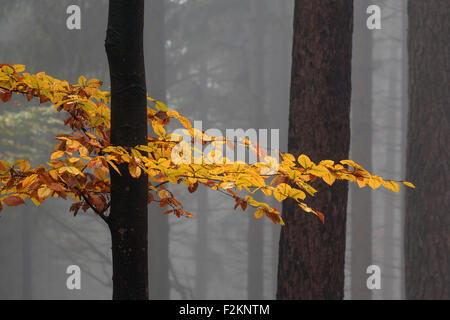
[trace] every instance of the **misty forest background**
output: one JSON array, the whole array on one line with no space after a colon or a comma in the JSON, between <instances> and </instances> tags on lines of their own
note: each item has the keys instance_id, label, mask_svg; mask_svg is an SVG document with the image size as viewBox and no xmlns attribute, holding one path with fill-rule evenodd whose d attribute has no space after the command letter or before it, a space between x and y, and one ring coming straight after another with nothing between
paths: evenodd
<instances>
[{"instance_id":1,"label":"misty forest background","mask_svg":"<svg viewBox=\"0 0 450 320\"><path fill-rule=\"evenodd\" d=\"M287 153L287 136L292 40L293 0L274 1L270 0L146 0L145 32L145 54L149 95L161 100L193 120L203 120L203 128L280 128L280 150ZM195 219L180 219L162 214L163 210L150 205L150 297L165 299L275 299L280 227L267 220L255 220L251 214L235 211L229 199L205 190L201 190L194 195L178 194L187 210L196 213ZM3 211L0 216L0 299L109 299L111 295L111 255L108 228L89 211L73 217L66 201L51 200L37 208L30 203ZM359 133L351 138L351 158L380 176L401 179L405 177L406 124L408 108L407 89L407 55L406 48L407 18L406 1L362 1L354 1L354 23L352 77L352 131ZM104 46L108 1L1 0L0 12L0 61L12 64L25 64L30 73L43 71L52 76L74 82L82 75L103 80L105 90L109 88L109 74ZM351 185L348 209L345 298L404 299L403 244L404 195L383 190L371 191ZM7 160L26 158L36 164L46 161L54 142L51 137L63 130L62 117L47 106L22 107L7 103L0 110L0 158ZM363 272L352 272L372 264L380 266L382 289L370 291L354 284L369 276ZM81 290L66 290L66 267L72 264L79 265L82 271ZM379 4L382 15L382 30L368 30L366 9L369 4ZM81 7L81 30L67 30L66 25L66 9L72 3ZM159 49L158 43L165 44L165 52Z\"/></svg>"}]
</instances>

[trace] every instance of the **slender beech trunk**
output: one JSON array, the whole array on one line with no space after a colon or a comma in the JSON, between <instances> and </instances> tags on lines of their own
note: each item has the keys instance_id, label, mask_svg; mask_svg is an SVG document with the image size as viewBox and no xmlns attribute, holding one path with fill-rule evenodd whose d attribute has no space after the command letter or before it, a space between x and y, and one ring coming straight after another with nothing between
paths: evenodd
<instances>
[{"instance_id":1,"label":"slender beech trunk","mask_svg":"<svg viewBox=\"0 0 450 320\"><path fill-rule=\"evenodd\" d=\"M145 72L143 46L144 0L109 0L108 28L105 46L109 64L111 83L111 144L129 147L143 144L147 145L147 130L146 115L147 111ZM148 299L147 224L148 177L144 174L138 179L132 178L126 165L120 165L121 176L111 168L111 206L108 224L111 232L113 264L113 299Z\"/></svg>"},{"instance_id":2,"label":"slender beech trunk","mask_svg":"<svg viewBox=\"0 0 450 320\"><path fill-rule=\"evenodd\" d=\"M372 167L372 36L373 32L366 27L366 8L371 4L372 0L360 0L355 2L354 16L355 22L355 27L353 41L354 52L353 59L352 86L351 129L351 159L362 165L366 170L371 171ZM371 300L371 293L366 284L367 277L366 270L368 266L372 264L372 202L371 191L367 189L361 189L355 184L350 187L351 197L350 209L351 221L351 299Z\"/></svg>"},{"instance_id":3,"label":"slender beech trunk","mask_svg":"<svg viewBox=\"0 0 450 320\"><path fill-rule=\"evenodd\" d=\"M348 158L350 137L351 60L353 17L353 2L348 0L320 0L314 1L296 0L294 12L294 37L292 63L289 126L288 151L297 156L302 153L309 155L313 161L328 159L336 161ZM284 201L283 206L283 215L286 225L281 231L279 257L278 284L277 299L343 299L344 285L345 236L348 184L341 181L329 187L323 183L314 185L319 191L316 197L310 198L309 204L326 215L324 225L315 215L303 213L294 201Z\"/></svg>"},{"instance_id":4,"label":"slender beech trunk","mask_svg":"<svg viewBox=\"0 0 450 320\"><path fill-rule=\"evenodd\" d=\"M408 125L407 166L406 179L416 184L416 189L406 191L405 232L405 282L407 299L450 299L450 240L449 235L450 217L449 213L450 203L450 112L449 108L450 94L450 65L449 61L450 49L448 38L450 31L450 8L448 0L410 0L408 8L409 26L408 42L409 62L409 97L410 105Z\"/></svg>"},{"instance_id":5,"label":"slender beech trunk","mask_svg":"<svg viewBox=\"0 0 450 320\"><path fill-rule=\"evenodd\" d=\"M165 11L164 0L152 0L147 2L146 8L147 26L144 30L148 30L145 43L146 55L148 56L147 71L149 87L149 94L151 97L161 101L166 101L165 47ZM170 295L169 262L169 216L162 213L163 210L155 209L149 217L149 275L150 289L149 291L150 299L169 299Z\"/></svg>"}]
</instances>

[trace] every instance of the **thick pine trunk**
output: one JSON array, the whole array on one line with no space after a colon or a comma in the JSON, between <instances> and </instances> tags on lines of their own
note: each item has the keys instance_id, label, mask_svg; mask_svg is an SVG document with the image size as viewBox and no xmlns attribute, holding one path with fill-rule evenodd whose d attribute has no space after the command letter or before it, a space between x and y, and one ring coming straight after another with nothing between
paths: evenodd
<instances>
[{"instance_id":1,"label":"thick pine trunk","mask_svg":"<svg viewBox=\"0 0 450 320\"><path fill-rule=\"evenodd\" d=\"M450 217L449 213L450 203L450 166L449 157L450 135L450 116L448 103L450 99L449 79L450 69L450 46L448 42L450 6L447 0L410 0L408 9L409 25L408 45L409 59L409 90L410 104L408 130L407 161L407 179L415 184L417 188L406 192L405 229L405 282L407 299L450 299L450 269L449 256L450 248L449 233Z\"/></svg>"},{"instance_id":2,"label":"thick pine trunk","mask_svg":"<svg viewBox=\"0 0 450 320\"><path fill-rule=\"evenodd\" d=\"M143 45L144 0L109 0L109 6L108 27L105 45L109 63L111 83L111 144L129 147L143 144L147 145L147 129L146 116L147 110L145 72ZM125 164L120 167L122 176L111 169L111 206L109 220L112 242L113 268L113 299L148 299L147 223L148 179L144 174L138 179L132 178Z\"/></svg>"},{"instance_id":3,"label":"thick pine trunk","mask_svg":"<svg viewBox=\"0 0 450 320\"><path fill-rule=\"evenodd\" d=\"M296 0L294 12L294 38L292 64L288 148L289 152L295 155L303 153L309 155L313 161L328 159L337 161L348 158L350 131L351 57L353 2L346 0L320 0L314 1ZM292 201L285 201L283 205L283 217L287 225L282 228L280 242L277 299L342 299L344 286L345 233L348 184L343 182L336 182L331 188L322 183L316 186L319 192L317 196L309 199L309 204L325 214L325 224L312 214L306 214Z\"/></svg>"},{"instance_id":4,"label":"thick pine trunk","mask_svg":"<svg viewBox=\"0 0 450 320\"><path fill-rule=\"evenodd\" d=\"M148 23L146 23L148 32L146 35L146 42L147 70L149 89L149 94L151 97L161 101L166 101L165 51L165 11L164 0L151 0L146 4L147 19ZM165 210L159 209L155 209L149 216L149 267L150 299L169 299L170 295L169 264L169 216L162 213Z\"/></svg>"}]
</instances>

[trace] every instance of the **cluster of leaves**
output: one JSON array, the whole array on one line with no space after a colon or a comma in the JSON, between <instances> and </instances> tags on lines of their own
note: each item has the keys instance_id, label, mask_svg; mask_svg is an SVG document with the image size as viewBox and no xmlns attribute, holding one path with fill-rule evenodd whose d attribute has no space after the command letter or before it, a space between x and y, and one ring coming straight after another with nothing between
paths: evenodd
<instances>
[{"instance_id":1,"label":"cluster of leaves","mask_svg":"<svg viewBox=\"0 0 450 320\"><path fill-rule=\"evenodd\" d=\"M263 202L256 201L251 195L258 191L269 197L273 196L280 202L288 198L294 199L303 210L315 214L324 222L323 214L309 207L304 201L307 195L314 196L317 191L311 185L312 180L321 179L330 186L337 180L347 180L358 183L360 187L369 186L374 189L382 186L396 192L401 188L397 182L373 175L351 160L343 160L339 164L327 159L316 164L303 154L297 158L287 153L279 153L279 160L268 155L266 151L256 143L245 139L231 140L224 137L215 137L193 128L189 120L173 110L168 110L165 104L148 97L147 123L152 126L154 135L148 135L148 144L128 148L110 145L110 94L99 89L103 82L96 79L87 80L82 75L75 86L51 77L42 72L35 75L25 73L23 65L0 64L0 99L4 102L10 100L13 93L24 95L29 100L37 98L41 104L50 101L56 110L68 112L68 117L63 123L72 129L72 134L61 134L56 136L58 142L46 166L41 165L31 169L29 161L21 160L11 163L0 159L0 211L3 204L13 206L21 204L29 197L37 206L49 197L71 198L74 202L70 209L76 214L81 209L85 211L90 208L107 222L110 199L110 185L109 170L115 170L120 174L119 166L127 165L130 175L136 178L145 172L148 176L149 202L156 201L163 207L168 207L166 214L173 213L177 216L193 217L166 187L166 183L185 184L189 192L194 193L200 184L229 196L235 200L235 208L240 207L244 210L252 206L255 210L255 217L260 218L264 215L274 222L284 224L279 211ZM226 159L219 150L222 145L230 148L243 147L254 153L260 161L252 164ZM193 144L187 144L178 133L167 133L165 128L171 121L177 120L184 128L183 133L189 136ZM195 147L196 144L214 146L213 150L207 154ZM191 157L195 160L189 163L173 160L174 153L181 159ZM188 146L188 152L177 149L184 144ZM248 192L246 196L238 195L243 189ZM410 182L400 181L410 187L414 187Z\"/></svg>"}]
</instances>

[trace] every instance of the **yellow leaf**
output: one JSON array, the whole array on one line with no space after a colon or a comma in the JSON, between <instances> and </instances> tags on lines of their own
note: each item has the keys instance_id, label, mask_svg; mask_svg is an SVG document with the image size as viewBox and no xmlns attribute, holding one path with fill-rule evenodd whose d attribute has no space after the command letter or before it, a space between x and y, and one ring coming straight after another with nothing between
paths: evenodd
<instances>
[{"instance_id":1,"label":"yellow leaf","mask_svg":"<svg viewBox=\"0 0 450 320\"><path fill-rule=\"evenodd\" d=\"M168 109L166 105L162 102L160 101L156 101L155 104L156 109L160 110L161 111L168 111Z\"/></svg>"},{"instance_id":2,"label":"yellow leaf","mask_svg":"<svg viewBox=\"0 0 450 320\"><path fill-rule=\"evenodd\" d=\"M292 188L288 185L284 183L281 183L275 188L273 192L274 196L277 200L281 202L289 196L291 189Z\"/></svg>"},{"instance_id":3,"label":"yellow leaf","mask_svg":"<svg viewBox=\"0 0 450 320\"><path fill-rule=\"evenodd\" d=\"M296 200L300 199L302 200L306 198L306 194L302 191L298 189L294 188L291 188L290 193L289 191L289 196L294 199Z\"/></svg>"},{"instance_id":4,"label":"yellow leaf","mask_svg":"<svg viewBox=\"0 0 450 320\"><path fill-rule=\"evenodd\" d=\"M166 133L165 129L163 127L159 122L153 121L152 122L152 126L155 133L156 134L161 137L164 137Z\"/></svg>"},{"instance_id":5,"label":"yellow leaf","mask_svg":"<svg viewBox=\"0 0 450 320\"><path fill-rule=\"evenodd\" d=\"M328 169L322 165L316 165L318 166L314 166L307 171L307 172L319 177L323 177L329 175L330 173Z\"/></svg>"},{"instance_id":6,"label":"yellow leaf","mask_svg":"<svg viewBox=\"0 0 450 320\"><path fill-rule=\"evenodd\" d=\"M22 171L28 171L30 168L30 162L29 162L25 160L17 160L14 164L15 167L20 167L18 168Z\"/></svg>"},{"instance_id":7,"label":"yellow leaf","mask_svg":"<svg viewBox=\"0 0 450 320\"><path fill-rule=\"evenodd\" d=\"M42 203L36 198L32 197L30 198L33 203L37 206L38 206Z\"/></svg>"},{"instance_id":8,"label":"yellow leaf","mask_svg":"<svg viewBox=\"0 0 450 320\"><path fill-rule=\"evenodd\" d=\"M63 151L57 151L53 153L52 152L50 159L53 160L57 159L63 156L65 152Z\"/></svg>"},{"instance_id":9,"label":"yellow leaf","mask_svg":"<svg viewBox=\"0 0 450 320\"><path fill-rule=\"evenodd\" d=\"M63 167L59 168L58 172L60 173L67 172L74 175L80 175L84 176L84 175L78 168L71 166L66 166L68 167Z\"/></svg>"},{"instance_id":10,"label":"yellow leaf","mask_svg":"<svg viewBox=\"0 0 450 320\"><path fill-rule=\"evenodd\" d=\"M106 159L106 160L111 167L120 175L121 175L120 171L117 166L113 163L114 162L108 159Z\"/></svg>"},{"instance_id":11,"label":"yellow leaf","mask_svg":"<svg viewBox=\"0 0 450 320\"><path fill-rule=\"evenodd\" d=\"M397 192L400 190L400 186L395 182L390 180L386 181L383 184L384 187L392 191Z\"/></svg>"},{"instance_id":12,"label":"yellow leaf","mask_svg":"<svg viewBox=\"0 0 450 320\"><path fill-rule=\"evenodd\" d=\"M43 187L38 190L38 194L39 198L44 199L48 198L49 197L53 194L53 190L47 187Z\"/></svg>"},{"instance_id":13,"label":"yellow leaf","mask_svg":"<svg viewBox=\"0 0 450 320\"><path fill-rule=\"evenodd\" d=\"M309 157L303 154L298 157L298 162L302 167L306 169L312 166L313 164Z\"/></svg>"},{"instance_id":14,"label":"yellow leaf","mask_svg":"<svg viewBox=\"0 0 450 320\"><path fill-rule=\"evenodd\" d=\"M84 86L86 85L86 77L82 76L81 75L78 79L78 81L79 85Z\"/></svg>"},{"instance_id":15,"label":"yellow leaf","mask_svg":"<svg viewBox=\"0 0 450 320\"><path fill-rule=\"evenodd\" d=\"M402 183L407 186L411 188L416 188L415 185L410 182L406 181L403 181Z\"/></svg>"},{"instance_id":16,"label":"yellow leaf","mask_svg":"<svg viewBox=\"0 0 450 320\"><path fill-rule=\"evenodd\" d=\"M22 186L23 188L27 188L37 180L38 176L37 174L33 174L29 176L22 181Z\"/></svg>"},{"instance_id":17,"label":"yellow leaf","mask_svg":"<svg viewBox=\"0 0 450 320\"><path fill-rule=\"evenodd\" d=\"M382 183L382 179L380 177L373 175L370 179L368 183L371 188L373 189L377 189Z\"/></svg>"},{"instance_id":18,"label":"yellow leaf","mask_svg":"<svg viewBox=\"0 0 450 320\"><path fill-rule=\"evenodd\" d=\"M356 181L359 187L362 188L367 184L367 179L361 178L363 179L357 179Z\"/></svg>"},{"instance_id":19,"label":"yellow leaf","mask_svg":"<svg viewBox=\"0 0 450 320\"><path fill-rule=\"evenodd\" d=\"M59 180L57 179L59 178L56 170L50 170L49 173L51 177L55 180Z\"/></svg>"},{"instance_id":20,"label":"yellow leaf","mask_svg":"<svg viewBox=\"0 0 450 320\"><path fill-rule=\"evenodd\" d=\"M260 208L258 208L254 214L255 218L259 219L259 218L263 217L264 213L265 215L264 209Z\"/></svg>"},{"instance_id":21,"label":"yellow leaf","mask_svg":"<svg viewBox=\"0 0 450 320\"><path fill-rule=\"evenodd\" d=\"M12 66L17 73L25 71L25 65L17 64Z\"/></svg>"},{"instance_id":22,"label":"yellow leaf","mask_svg":"<svg viewBox=\"0 0 450 320\"><path fill-rule=\"evenodd\" d=\"M129 169L130 175L134 178L139 178L141 174L141 169L134 161L129 163Z\"/></svg>"}]
</instances>

